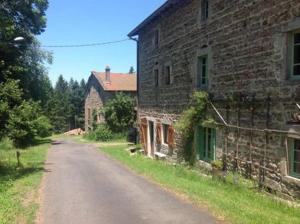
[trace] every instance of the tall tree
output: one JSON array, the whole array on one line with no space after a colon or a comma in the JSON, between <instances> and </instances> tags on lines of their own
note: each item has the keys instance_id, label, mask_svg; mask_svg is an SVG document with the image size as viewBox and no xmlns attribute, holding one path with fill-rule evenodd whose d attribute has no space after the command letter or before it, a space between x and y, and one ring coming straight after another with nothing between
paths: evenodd
<instances>
[{"instance_id":1,"label":"tall tree","mask_svg":"<svg viewBox=\"0 0 300 224\"><path fill-rule=\"evenodd\" d=\"M85 81L81 79L80 85L77 80L70 79L69 83L64 79L62 75L60 75L57 82L55 87L51 98L48 103L49 113L55 132L59 133L67 131L71 129L78 128L84 128L84 108L85 86Z\"/></svg>"},{"instance_id":2,"label":"tall tree","mask_svg":"<svg viewBox=\"0 0 300 224\"><path fill-rule=\"evenodd\" d=\"M2 82L8 78L14 78L13 76L21 77L20 76L26 74L26 68L21 57L25 55L25 53L35 41L34 35L42 34L46 26L46 21L45 12L48 7L48 0L32 0L28 1L6 0L1 0L0 3L0 82ZM15 38L20 36L24 38L22 44L17 44L13 42Z\"/></svg>"}]
</instances>

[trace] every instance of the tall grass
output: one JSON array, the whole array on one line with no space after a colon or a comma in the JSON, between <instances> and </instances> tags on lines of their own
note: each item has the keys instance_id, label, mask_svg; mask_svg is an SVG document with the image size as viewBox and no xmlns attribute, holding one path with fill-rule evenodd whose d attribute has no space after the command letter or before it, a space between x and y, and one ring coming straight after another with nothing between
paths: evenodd
<instances>
[{"instance_id":1,"label":"tall grass","mask_svg":"<svg viewBox=\"0 0 300 224\"><path fill-rule=\"evenodd\" d=\"M200 206L205 206L215 215L219 217L224 217L226 221L233 223L250 224L272 224L289 223L293 224L300 223L300 211L299 207L293 207L284 202L281 202L273 198L255 190L245 184L233 185L231 181L225 182L213 179L208 176L202 176L197 172L182 166L173 166L162 162L149 159L139 155L132 157L123 149L127 146L112 146L102 147L101 150L130 168L138 173L148 177L158 183L178 193L183 194Z\"/></svg>"},{"instance_id":2,"label":"tall grass","mask_svg":"<svg viewBox=\"0 0 300 224\"><path fill-rule=\"evenodd\" d=\"M43 141L37 145L20 151L21 155L20 159L21 163L21 167L18 167L16 156L17 149L13 147L12 142L7 139L3 139L0 143L0 224L23 223L33 223L38 206L36 202L37 192L43 172L43 167L50 140Z\"/></svg>"}]
</instances>

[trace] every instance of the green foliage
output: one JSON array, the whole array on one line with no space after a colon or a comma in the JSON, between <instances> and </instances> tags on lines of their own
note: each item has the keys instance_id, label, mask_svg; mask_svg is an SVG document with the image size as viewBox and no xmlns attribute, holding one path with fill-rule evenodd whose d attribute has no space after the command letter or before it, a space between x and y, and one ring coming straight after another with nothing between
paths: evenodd
<instances>
[{"instance_id":1,"label":"green foliage","mask_svg":"<svg viewBox=\"0 0 300 224\"><path fill-rule=\"evenodd\" d=\"M42 115L41 114L41 110L38 104L39 103L23 101L20 105L14 108L10 113L8 123L6 127L8 130L8 136L13 142L17 147L22 147L27 146L33 143L36 137L43 137L47 136L51 134L50 129L51 127L49 123L49 119Z\"/></svg>"},{"instance_id":2,"label":"green foliage","mask_svg":"<svg viewBox=\"0 0 300 224\"><path fill-rule=\"evenodd\" d=\"M84 80L81 81L80 84L72 79L68 82L64 79L62 75L60 75L53 91L52 96L47 105L48 110L48 114L51 120L52 125L55 133L62 133L75 128L84 128L84 111L85 89L85 85L86 85Z\"/></svg>"},{"instance_id":3,"label":"green foliage","mask_svg":"<svg viewBox=\"0 0 300 224\"><path fill-rule=\"evenodd\" d=\"M89 140L98 141L102 141L106 142L107 141L112 140L113 136L113 134L107 126L108 125L103 124L99 124L95 129L95 130L88 132L84 137Z\"/></svg>"},{"instance_id":4,"label":"green foliage","mask_svg":"<svg viewBox=\"0 0 300 224\"><path fill-rule=\"evenodd\" d=\"M129 74L131 74L135 73L134 67L132 65L129 70Z\"/></svg>"},{"instance_id":5,"label":"green foliage","mask_svg":"<svg viewBox=\"0 0 300 224\"><path fill-rule=\"evenodd\" d=\"M212 167L217 168L215 169L222 170L223 168L223 161L221 160L216 160L211 163Z\"/></svg>"},{"instance_id":6,"label":"green foliage","mask_svg":"<svg viewBox=\"0 0 300 224\"><path fill-rule=\"evenodd\" d=\"M134 99L131 97L122 93L117 93L115 97L113 99L106 103L103 109L102 113L103 113L108 126L110 130L117 133L119 132L123 132L125 131L134 124L135 118L134 103Z\"/></svg>"},{"instance_id":7,"label":"green foliage","mask_svg":"<svg viewBox=\"0 0 300 224\"><path fill-rule=\"evenodd\" d=\"M183 113L181 117L177 123L176 122L176 127L182 135L182 140L184 151L184 159L190 163L192 165L194 164L196 157L196 151L194 145L194 138L195 126L198 125L202 124L206 119L205 111L206 112L208 101L208 96L207 92L199 91L194 93L192 99L190 107L186 110Z\"/></svg>"},{"instance_id":8,"label":"green foliage","mask_svg":"<svg viewBox=\"0 0 300 224\"><path fill-rule=\"evenodd\" d=\"M22 101L22 92L19 87L19 81L9 80L5 83L1 83L0 86L0 141L7 133L6 125L8 123L10 112L15 106L19 105Z\"/></svg>"},{"instance_id":9,"label":"green foliage","mask_svg":"<svg viewBox=\"0 0 300 224\"><path fill-rule=\"evenodd\" d=\"M50 122L49 118L43 115L42 115L38 117L37 118L34 122L34 125L37 132L38 137L42 137L43 138L51 136L52 132L52 126Z\"/></svg>"},{"instance_id":10,"label":"green foliage","mask_svg":"<svg viewBox=\"0 0 300 224\"><path fill-rule=\"evenodd\" d=\"M44 172L43 168L49 146L50 140L46 139L42 140L44 144L28 148L25 150L21 150L21 156L20 158L22 166L21 167L17 167L16 153L17 149L13 147L12 143L9 139L5 138L0 143L0 224L21 223L34 223L34 221L38 206L35 197L39 188L41 179Z\"/></svg>"}]
</instances>

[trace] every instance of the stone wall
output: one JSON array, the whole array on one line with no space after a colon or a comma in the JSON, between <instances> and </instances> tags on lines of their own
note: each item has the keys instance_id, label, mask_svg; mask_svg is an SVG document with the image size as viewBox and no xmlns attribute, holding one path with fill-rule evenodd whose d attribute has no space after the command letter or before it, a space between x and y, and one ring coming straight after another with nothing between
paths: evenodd
<instances>
[{"instance_id":1,"label":"stone wall","mask_svg":"<svg viewBox=\"0 0 300 224\"><path fill-rule=\"evenodd\" d=\"M156 18L139 33L140 43L139 116L160 119L176 120L181 113L188 105L192 92L196 90L196 79L197 57L204 54L208 54L209 60L209 83L207 89L215 105L228 124L246 128L265 129L274 129L289 132L295 132L298 138L300 131L299 125L288 124L293 114L299 111L295 105L300 99L300 80L290 80L288 73L287 52L288 48L287 43L289 32L300 29L300 1L293 0L209 0L209 18L204 23L200 21L200 0L177 1L178 6L172 7L163 12L163 16ZM289 137L296 137L291 134L272 132L240 130L235 128L229 128L219 125L217 132L217 155L220 159L225 153L231 164L237 163L239 170L244 173L250 173L252 178L259 178L263 171L263 182L265 186L289 197L299 197L300 187L299 180L288 176L288 151ZM172 85L164 84L165 65L172 65ZM159 46L155 47L153 40L155 30L159 30L160 37ZM159 68L159 86L155 87L154 68ZM255 109L252 113L250 99L253 99ZM177 147L180 153L180 140ZM214 114L215 120L219 118Z\"/></svg>"},{"instance_id":2,"label":"stone wall","mask_svg":"<svg viewBox=\"0 0 300 224\"><path fill-rule=\"evenodd\" d=\"M87 84L87 88L85 100L85 130L87 131L91 129L92 121L91 119L89 122L89 117L88 113L90 109L91 117L94 109L98 112L97 119L97 123L101 123L105 122L104 116L99 113L99 112L102 107L110 100L114 98L116 94L121 91L105 91L101 85L99 83L98 79L93 75L91 75L89 79ZM131 97L136 97L136 92L128 91L123 91L123 93Z\"/></svg>"},{"instance_id":3,"label":"stone wall","mask_svg":"<svg viewBox=\"0 0 300 224\"><path fill-rule=\"evenodd\" d=\"M88 81L87 85L87 89L85 101L85 130L87 131L91 129L92 121L91 119L90 121L88 112L90 111L91 115L90 115L92 120L92 116L93 110L95 110L98 112L105 103L106 102L114 97L115 93L113 92L104 91L102 86L100 85L98 80L97 79L94 75L91 75ZM104 122L104 120L103 116L99 114L97 120L98 124Z\"/></svg>"}]
</instances>

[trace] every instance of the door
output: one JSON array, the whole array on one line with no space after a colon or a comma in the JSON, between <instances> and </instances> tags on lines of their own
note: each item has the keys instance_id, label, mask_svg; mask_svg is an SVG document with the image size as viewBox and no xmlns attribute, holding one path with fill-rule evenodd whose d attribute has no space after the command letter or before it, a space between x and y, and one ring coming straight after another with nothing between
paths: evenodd
<instances>
[{"instance_id":1,"label":"door","mask_svg":"<svg viewBox=\"0 0 300 224\"><path fill-rule=\"evenodd\" d=\"M215 160L216 137L216 130L211 128L203 127L202 128L201 126L196 129L196 142L198 157L201 160L208 162Z\"/></svg>"},{"instance_id":2,"label":"door","mask_svg":"<svg viewBox=\"0 0 300 224\"><path fill-rule=\"evenodd\" d=\"M154 122L150 121L149 122L149 139L150 151L150 155L153 156L154 156L154 146L155 148L154 143Z\"/></svg>"}]
</instances>

